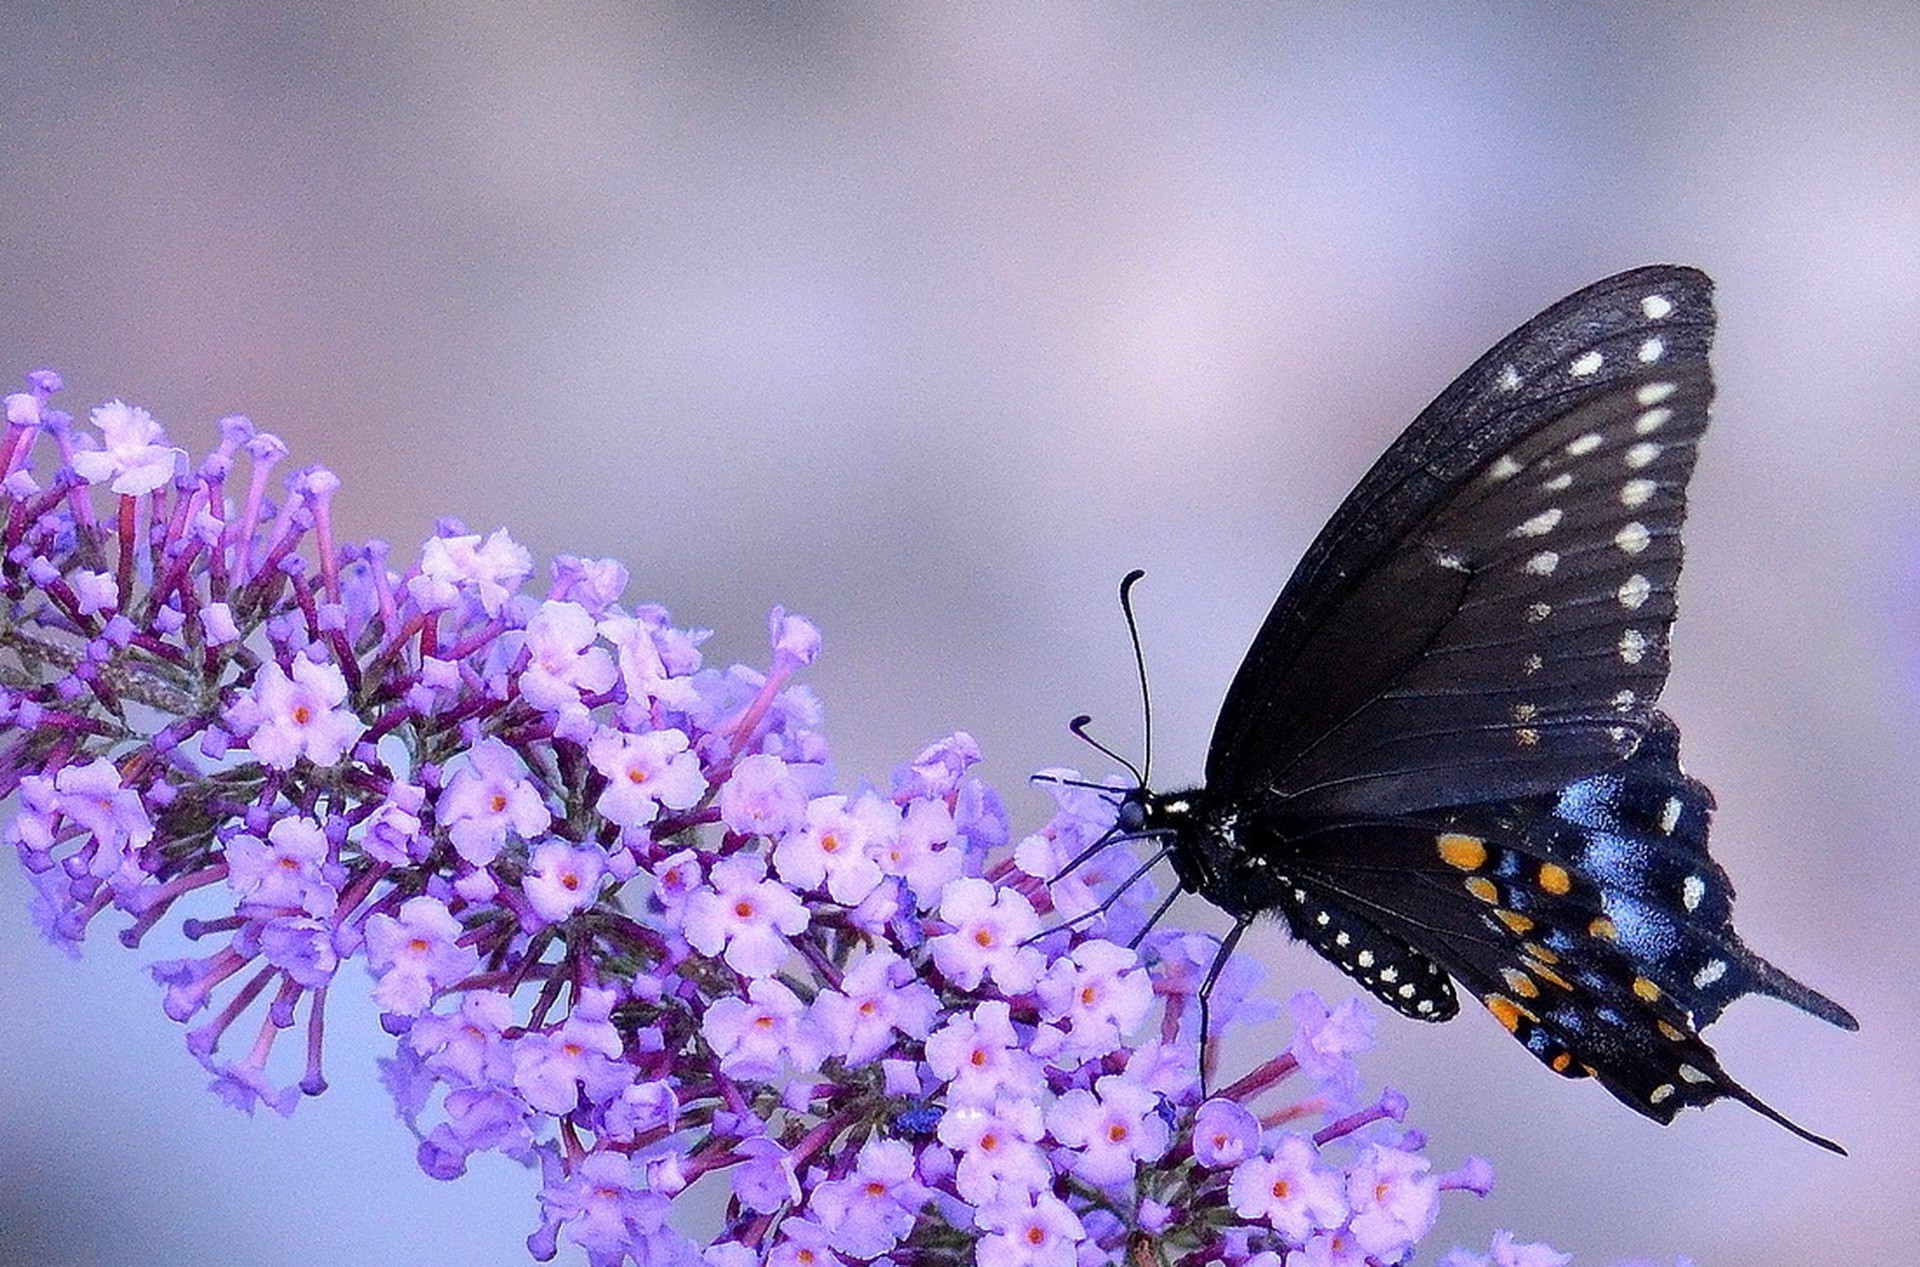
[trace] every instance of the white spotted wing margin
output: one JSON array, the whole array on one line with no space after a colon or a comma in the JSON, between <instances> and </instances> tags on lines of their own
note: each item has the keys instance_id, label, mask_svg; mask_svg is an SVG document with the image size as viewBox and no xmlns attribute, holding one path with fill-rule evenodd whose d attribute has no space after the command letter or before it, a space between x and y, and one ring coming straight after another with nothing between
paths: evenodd
<instances>
[{"instance_id":1,"label":"white spotted wing margin","mask_svg":"<svg viewBox=\"0 0 1920 1267\"><path fill-rule=\"evenodd\" d=\"M1279 596L1222 705L1207 763L1208 788L1234 802L1281 800L1306 818L1395 814L1552 788L1634 751L1664 681L1687 480L1713 392L1707 357L1714 326L1710 280L1694 269L1657 265L1617 275L1567 297L1501 341L1442 393L1388 449L1331 518Z\"/></svg>"},{"instance_id":2,"label":"white spotted wing margin","mask_svg":"<svg viewBox=\"0 0 1920 1267\"><path fill-rule=\"evenodd\" d=\"M1749 950L1732 927L1733 885L1708 851L1712 793L1678 766L1678 729L1656 712L1648 736L1630 760L1547 795L1451 809L1419 818L1349 825L1296 837L1290 844L1292 877L1304 911L1324 912L1350 945L1370 947L1370 961L1431 960L1473 994L1536 1058L1564 1077L1592 1077L1634 1110L1665 1125L1682 1109L1735 1098L1811 1142L1840 1153L1838 1145L1789 1121L1727 1074L1700 1033L1736 999L1749 993L1769 994L1843 1029L1858 1028L1848 1010ZM1435 1019L1393 997L1355 969L1353 952L1338 957L1310 936L1317 948L1383 1000L1416 1019ZM1290 908L1283 912L1300 935L1302 919Z\"/></svg>"}]
</instances>

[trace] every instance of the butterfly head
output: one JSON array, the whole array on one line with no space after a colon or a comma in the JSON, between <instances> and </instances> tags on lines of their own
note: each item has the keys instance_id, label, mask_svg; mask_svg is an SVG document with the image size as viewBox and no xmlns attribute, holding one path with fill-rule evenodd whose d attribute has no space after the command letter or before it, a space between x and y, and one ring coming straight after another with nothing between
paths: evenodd
<instances>
[{"instance_id":1,"label":"butterfly head","mask_svg":"<svg viewBox=\"0 0 1920 1267\"><path fill-rule=\"evenodd\" d=\"M1235 916L1260 910L1264 904L1248 901L1259 877L1247 874L1250 855L1238 838L1236 819L1201 787L1159 793L1140 786L1126 793L1119 808L1118 821L1122 835L1160 840L1183 891L1195 893Z\"/></svg>"}]
</instances>

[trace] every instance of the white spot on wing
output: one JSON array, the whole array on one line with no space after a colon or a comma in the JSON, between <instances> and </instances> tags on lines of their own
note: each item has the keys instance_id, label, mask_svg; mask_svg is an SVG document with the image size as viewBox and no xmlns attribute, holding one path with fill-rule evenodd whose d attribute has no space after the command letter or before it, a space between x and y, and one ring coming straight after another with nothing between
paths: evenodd
<instances>
[{"instance_id":1,"label":"white spot on wing","mask_svg":"<svg viewBox=\"0 0 1920 1267\"><path fill-rule=\"evenodd\" d=\"M1614 543L1624 554L1635 555L1645 550L1650 543L1651 535L1645 525L1637 521L1631 521L1615 534Z\"/></svg>"},{"instance_id":2,"label":"white spot on wing","mask_svg":"<svg viewBox=\"0 0 1920 1267\"><path fill-rule=\"evenodd\" d=\"M1511 364L1506 364L1502 369L1496 381L1496 386L1499 391L1510 393L1516 391L1522 384L1522 379L1516 367Z\"/></svg>"},{"instance_id":3,"label":"white spot on wing","mask_svg":"<svg viewBox=\"0 0 1920 1267\"><path fill-rule=\"evenodd\" d=\"M1582 456L1600 447L1604 441L1604 437L1598 433L1589 432L1568 443L1565 447L1567 453L1574 456Z\"/></svg>"},{"instance_id":4,"label":"white spot on wing","mask_svg":"<svg viewBox=\"0 0 1920 1267\"><path fill-rule=\"evenodd\" d=\"M1615 709L1621 712L1630 712L1638 700L1633 690L1622 690L1615 695L1611 701Z\"/></svg>"},{"instance_id":5,"label":"white spot on wing","mask_svg":"<svg viewBox=\"0 0 1920 1267\"><path fill-rule=\"evenodd\" d=\"M1629 610L1636 610L1643 605L1651 593L1651 583L1643 574L1634 573L1618 588L1617 597L1621 606Z\"/></svg>"},{"instance_id":6,"label":"white spot on wing","mask_svg":"<svg viewBox=\"0 0 1920 1267\"><path fill-rule=\"evenodd\" d=\"M1543 551L1531 557L1525 565L1525 571L1532 575L1543 576L1551 575L1557 567L1561 556L1553 551Z\"/></svg>"},{"instance_id":7,"label":"white spot on wing","mask_svg":"<svg viewBox=\"0 0 1920 1267\"><path fill-rule=\"evenodd\" d=\"M1634 424L1636 434L1647 435L1657 430L1673 417L1673 412L1670 408L1659 406L1648 409L1637 418Z\"/></svg>"},{"instance_id":8,"label":"white spot on wing","mask_svg":"<svg viewBox=\"0 0 1920 1267\"><path fill-rule=\"evenodd\" d=\"M1651 364L1659 360L1664 353L1665 349L1663 340L1657 337L1651 337L1642 342L1637 351L1637 358L1644 364Z\"/></svg>"},{"instance_id":9,"label":"white spot on wing","mask_svg":"<svg viewBox=\"0 0 1920 1267\"><path fill-rule=\"evenodd\" d=\"M1539 671L1543 666L1543 658L1537 653L1531 653L1525 659L1522 664L1523 675L1530 676Z\"/></svg>"},{"instance_id":10,"label":"white spot on wing","mask_svg":"<svg viewBox=\"0 0 1920 1267\"><path fill-rule=\"evenodd\" d=\"M1544 620L1550 615L1552 610L1551 605L1544 602L1535 602L1528 607L1527 618L1530 623L1537 623Z\"/></svg>"},{"instance_id":11,"label":"white spot on wing","mask_svg":"<svg viewBox=\"0 0 1920 1267\"><path fill-rule=\"evenodd\" d=\"M1503 454L1488 470L1488 478L1497 481L1509 478L1523 469L1523 465L1510 455Z\"/></svg>"},{"instance_id":12,"label":"white spot on wing","mask_svg":"<svg viewBox=\"0 0 1920 1267\"><path fill-rule=\"evenodd\" d=\"M1669 797L1665 803L1659 825L1661 833L1670 835L1674 830L1684 807L1679 797Z\"/></svg>"},{"instance_id":13,"label":"white spot on wing","mask_svg":"<svg viewBox=\"0 0 1920 1267\"><path fill-rule=\"evenodd\" d=\"M1576 377L1584 377L1592 375L1602 367L1604 360L1603 354L1596 350L1590 350L1573 360L1569 365L1569 373Z\"/></svg>"},{"instance_id":14,"label":"white spot on wing","mask_svg":"<svg viewBox=\"0 0 1920 1267\"><path fill-rule=\"evenodd\" d=\"M1655 481L1643 478L1634 478L1623 483L1619 496L1620 503L1626 508L1636 508L1648 501L1657 488Z\"/></svg>"},{"instance_id":15,"label":"white spot on wing","mask_svg":"<svg viewBox=\"0 0 1920 1267\"><path fill-rule=\"evenodd\" d=\"M1541 486L1544 490L1554 492L1563 491L1572 485L1573 479L1571 472L1563 472L1546 481Z\"/></svg>"},{"instance_id":16,"label":"white spot on wing","mask_svg":"<svg viewBox=\"0 0 1920 1267\"><path fill-rule=\"evenodd\" d=\"M1682 883L1682 905L1690 913L1698 908L1705 895L1706 887L1704 880L1698 875L1688 875Z\"/></svg>"},{"instance_id":17,"label":"white spot on wing","mask_svg":"<svg viewBox=\"0 0 1920 1267\"><path fill-rule=\"evenodd\" d=\"M1509 535L1520 537L1534 537L1544 535L1552 530L1563 518L1563 512L1558 508L1550 508L1532 517L1514 528Z\"/></svg>"},{"instance_id":18,"label":"white spot on wing","mask_svg":"<svg viewBox=\"0 0 1920 1267\"><path fill-rule=\"evenodd\" d=\"M1695 987L1699 989L1705 989L1719 980L1726 972L1728 965L1726 961L1721 959L1713 959L1698 971L1693 979Z\"/></svg>"},{"instance_id":19,"label":"white spot on wing","mask_svg":"<svg viewBox=\"0 0 1920 1267\"><path fill-rule=\"evenodd\" d=\"M1625 463L1631 469L1642 469L1657 458L1661 451L1661 446L1650 441L1642 441L1630 447L1625 456Z\"/></svg>"},{"instance_id":20,"label":"white spot on wing","mask_svg":"<svg viewBox=\"0 0 1920 1267\"><path fill-rule=\"evenodd\" d=\"M1677 385L1671 382L1660 381L1646 384L1637 389L1635 395L1637 403L1642 406L1655 405L1671 396L1677 389Z\"/></svg>"},{"instance_id":21,"label":"white spot on wing","mask_svg":"<svg viewBox=\"0 0 1920 1267\"><path fill-rule=\"evenodd\" d=\"M1621 635L1618 642L1619 657L1626 665L1636 665L1643 659L1647 650L1650 645L1650 641L1645 633L1637 629L1626 629Z\"/></svg>"},{"instance_id":22,"label":"white spot on wing","mask_svg":"<svg viewBox=\"0 0 1920 1267\"><path fill-rule=\"evenodd\" d=\"M1650 320L1659 320L1664 318L1672 312L1673 308L1672 302L1660 294L1652 294L1643 298L1641 302L1641 309L1645 317Z\"/></svg>"}]
</instances>

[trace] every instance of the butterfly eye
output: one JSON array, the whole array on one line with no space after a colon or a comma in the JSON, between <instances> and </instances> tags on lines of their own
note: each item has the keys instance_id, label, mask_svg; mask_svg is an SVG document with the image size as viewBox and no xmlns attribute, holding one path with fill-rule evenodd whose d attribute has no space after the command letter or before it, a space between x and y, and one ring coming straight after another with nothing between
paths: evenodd
<instances>
[{"instance_id":1,"label":"butterfly eye","mask_svg":"<svg viewBox=\"0 0 1920 1267\"><path fill-rule=\"evenodd\" d=\"M1117 819L1119 828L1123 834L1140 833L1148 824L1148 811L1144 797L1136 793L1130 793L1120 806Z\"/></svg>"}]
</instances>

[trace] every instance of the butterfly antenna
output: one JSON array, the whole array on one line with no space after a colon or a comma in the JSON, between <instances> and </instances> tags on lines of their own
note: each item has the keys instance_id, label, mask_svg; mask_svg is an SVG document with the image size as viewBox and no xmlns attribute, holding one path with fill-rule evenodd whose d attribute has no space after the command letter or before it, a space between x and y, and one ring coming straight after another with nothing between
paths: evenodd
<instances>
[{"instance_id":1,"label":"butterfly antenna","mask_svg":"<svg viewBox=\"0 0 1920 1267\"><path fill-rule=\"evenodd\" d=\"M1140 786L1145 789L1151 770L1151 761L1153 753L1151 703L1145 660L1131 597L1132 587L1145 576L1144 570L1135 568L1125 575L1120 584L1120 601L1128 629L1140 684L1143 712L1144 756L1139 777Z\"/></svg>"},{"instance_id":2,"label":"butterfly antenna","mask_svg":"<svg viewBox=\"0 0 1920 1267\"><path fill-rule=\"evenodd\" d=\"M1044 783L1071 787L1106 793L1113 797L1121 791L1106 784L1045 773L1036 773L1028 777L1031 783ZM1110 803L1119 804L1118 800L1111 800Z\"/></svg>"},{"instance_id":3,"label":"butterfly antenna","mask_svg":"<svg viewBox=\"0 0 1920 1267\"><path fill-rule=\"evenodd\" d=\"M1092 721L1091 715L1082 714L1074 718L1069 724L1070 731L1083 741L1110 759L1125 767L1141 787L1145 786L1144 777L1140 768L1105 744L1088 735L1086 728Z\"/></svg>"}]
</instances>

